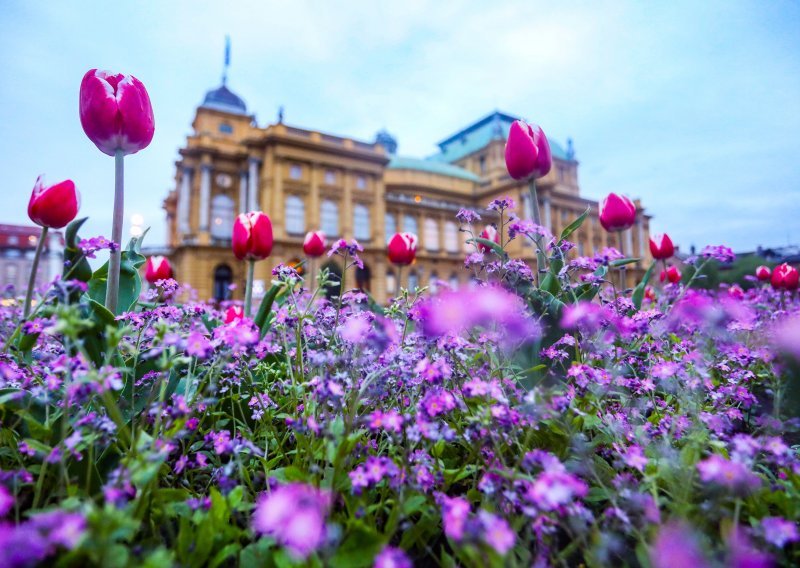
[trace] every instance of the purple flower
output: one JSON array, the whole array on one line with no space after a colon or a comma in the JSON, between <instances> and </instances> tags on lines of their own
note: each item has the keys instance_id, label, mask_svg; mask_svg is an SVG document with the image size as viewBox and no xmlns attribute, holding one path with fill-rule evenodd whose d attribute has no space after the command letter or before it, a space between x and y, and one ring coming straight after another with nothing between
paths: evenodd
<instances>
[{"instance_id":1,"label":"purple flower","mask_svg":"<svg viewBox=\"0 0 800 568\"><path fill-rule=\"evenodd\" d=\"M650 549L650 558L653 568L671 568L682 567L705 568L709 565L694 536L694 531L680 524L670 524L661 527Z\"/></svg>"},{"instance_id":2,"label":"purple flower","mask_svg":"<svg viewBox=\"0 0 800 568\"><path fill-rule=\"evenodd\" d=\"M506 209L515 209L515 201L509 196L505 197L500 199L495 199L491 201L488 205L487 209L497 211L503 211Z\"/></svg>"},{"instance_id":3,"label":"purple flower","mask_svg":"<svg viewBox=\"0 0 800 568\"><path fill-rule=\"evenodd\" d=\"M270 536L286 548L290 554L299 559L304 559L323 545L327 534L326 519L331 506L331 496L328 492L303 483L297 482L279 486L259 498L252 519L254 531Z\"/></svg>"},{"instance_id":4,"label":"purple flower","mask_svg":"<svg viewBox=\"0 0 800 568\"><path fill-rule=\"evenodd\" d=\"M506 555L513 547L516 541L516 535L506 520L498 516L483 510L481 510L478 515L483 531L482 536L482 540L494 550L501 555Z\"/></svg>"},{"instance_id":5,"label":"purple flower","mask_svg":"<svg viewBox=\"0 0 800 568\"><path fill-rule=\"evenodd\" d=\"M704 258L712 258L724 264L731 263L735 260L735 255L730 248L720 245L713 246L709 245L701 250L700 255Z\"/></svg>"},{"instance_id":6,"label":"purple flower","mask_svg":"<svg viewBox=\"0 0 800 568\"><path fill-rule=\"evenodd\" d=\"M796 523L792 522L780 517L766 517L761 520L761 527L763 531L765 540L779 548L783 548L788 543L800 540Z\"/></svg>"},{"instance_id":7,"label":"purple flower","mask_svg":"<svg viewBox=\"0 0 800 568\"><path fill-rule=\"evenodd\" d=\"M208 340L204 334L197 332L191 332L187 338L186 351L188 355L196 357L199 359L206 359L214 352L213 344Z\"/></svg>"},{"instance_id":8,"label":"purple flower","mask_svg":"<svg viewBox=\"0 0 800 568\"><path fill-rule=\"evenodd\" d=\"M758 488L761 484L760 478L749 469L745 464L735 461L731 461L717 454L712 454L711 456L697 464L701 480L705 482L715 483L722 486L745 491Z\"/></svg>"},{"instance_id":9,"label":"purple flower","mask_svg":"<svg viewBox=\"0 0 800 568\"><path fill-rule=\"evenodd\" d=\"M482 220L479 214L472 210L462 208L456 215L456 219L461 222L467 224L472 224Z\"/></svg>"},{"instance_id":10,"label":"purple flower","mask_svg":"<svg viewBox=\"0 0 800 568\"><path fill-rule=\"evenodd\" d=\"M13 508L15 501L13 497L6 487L0 484L0 517L3 517Z\"/></svg>"},{"instance_id":11,"label":"purple flower","mask_svg":"<svg viewBox=\"0 0 800 568\"><path fill-rule=\"evenodd\" d=\"M516 219L509 223L507 228L508 232L509 240L515 239L518 235L522 235L534 241L536 241L541 238L547 239L551 238L551 234L545 226L537 225L530 220Z\"/></svg>"},{"instance_id":12,"label":"purple flower","mask_svg":"<svg viewBox=\"0 0 800 568\"><path fill-rule=\"evenodd\" d=\"M101 250L108 249L111 253L119 249L120 245L101 236L87 239L83 239L78 243L78 247L86 258L91 259L96 258L95 253Z\"/></svg>"},{"instance_id":13,"label":"purple flower","mask_svg":"<svg viewBox=\"0 0 800 568\"><path fill-rule=\"evenodd\" d=\"M465 528L470 511L470 506L468 500L458 497L451 498L443 495L441 499L443 526L446 537L458 542L464 537Z\"/></svg>"},{"instance_id":14,"label":"purple flower","mask_svg":"<svg viewBox=\"0 0 800 568\"><path fill-rule=\"evenodd\" d=\"M382 550L375 558L373 568L413 568L413 564L406 554L402 550L390 546L386 546Z\"/></svg>"}]
</instances>

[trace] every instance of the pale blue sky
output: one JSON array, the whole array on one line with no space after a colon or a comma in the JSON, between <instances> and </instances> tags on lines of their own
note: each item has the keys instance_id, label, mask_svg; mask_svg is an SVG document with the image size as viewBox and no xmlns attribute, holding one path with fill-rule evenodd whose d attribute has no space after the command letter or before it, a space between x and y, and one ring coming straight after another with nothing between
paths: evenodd
<instances>
[{"instance_id":1,"label":"pale blue sky","mask_svg":"<svg viewBox=\"0 0 800 568\"><path fill-rule=\"evenodd\" d=\"M205 91L219 85L225 33L232 37L232 64L228 85L243 97L261 125L274 119L279 104L285 105L287 123L369 140L384 126L398 138L401 154L424 156L434 152L436 142L496 108L536 121L555 140L575 139L583 195L598 199L612 190L641 198L653 219L652 230L669 232L681 246L725 243L737 250L800 241L800 5L796 2L445 2L434 0L394 2L203 2L35 2L4 0L0 20L0 169L5 184L0 222L26 223L26 205L37 174L45 173L50 181L72 177L83 193L82 214L92 216L84 236L110 233L114 160L98 152L81 131L77 110L79 82L87 69L97 67L135 74L148 86L156 116L156 135L150 147L126 160L126 217L139 212L152 227L148 244L163 244L165 232L161 201L173 183L174 161Z\"/></svg>"}]
</instances>

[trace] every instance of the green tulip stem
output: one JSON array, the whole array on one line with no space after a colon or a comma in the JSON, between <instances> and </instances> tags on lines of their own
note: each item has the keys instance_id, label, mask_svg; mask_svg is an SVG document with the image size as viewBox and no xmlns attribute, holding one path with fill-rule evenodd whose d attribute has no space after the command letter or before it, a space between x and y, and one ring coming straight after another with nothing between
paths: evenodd
<instances>
[{"instance_id":1,"label":"green tulip stem","mask_svg":"<svg viewBox=\"0 0 800 568\"><path fill-rule=\"evenodd\" d=\"M536 178L531 177L529 181L529 188L533 220L536 226L541 226L541 218L538 200L538 196L536 186ZM541 238L536 238L535 241L537 249L536 252L537 260L536 279L536 285L539 286L539 274L547 268L546 261L545 252ZM545 228L549 231L550 227Z\"/></svg>"},{"instance_id":2,"label":"green tulip stem","mask_svg":"<svg viewBox=\"0 0 800 568\"><path fill-rule=\"evenodd\" d=\"M624 297L626 288L626 265L620 266L620 292ZM618 233L619 246L619 250L623 257L623 259L625 258L624 245L624 230L620 230Z\"/></svg>"},{"instance_id":3,"label":"green tulip stem","mask_svg":"<svg viewBox=\"0 0 800 568\"><path fill-rule=\"evenodd\" d=\"M249 318L251 316L252 294L255 260L251 259L248 262L245 293L244 308L245 316Z\"/></svg>"},{"instance_id":4,"label":"green tulip stem","mask_svg":"<svg viewBox=\"0 0 800 568\"><path fill-rule=\"evenodd\" d=\"M42 229L34 256L24 304L23 318L25 319L29 316L31 309L33 290L35 286L37 272L40 259L46 241L49 228L45 226Z\"/></svg>"},{"instance_id":5,"label":"green tulip stem","mask_svg":"<svg viewBox=\"0 0 800 568\"><path fill-rule=\"evenodd\" d=\"M121 252L122 229L124 217L124 155L122 149L117 149L115 153L115 182L114 205L112 227L112 241L120 248L110 253L109 267L107 279L106 302L106 308L113 314L117 314L121 257Z\"/></svg>"}]
</instances>

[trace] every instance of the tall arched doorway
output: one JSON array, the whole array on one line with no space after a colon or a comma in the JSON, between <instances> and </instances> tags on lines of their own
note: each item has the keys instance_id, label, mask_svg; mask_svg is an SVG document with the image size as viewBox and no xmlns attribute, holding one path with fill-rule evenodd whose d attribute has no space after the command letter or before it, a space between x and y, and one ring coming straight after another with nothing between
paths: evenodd
<instances>
[{"instance_id":1,"label":"tall arched doorway","mask_svg":"<svg viewBox=\"0 0 800 568\"><path fill-rule=\"evenodd\" d=\"M220 264L214 269L213 296L215 300L222 301L230 299L230 286L233 281L233 270L226 264Z\"/></svg>"}]
</instances>

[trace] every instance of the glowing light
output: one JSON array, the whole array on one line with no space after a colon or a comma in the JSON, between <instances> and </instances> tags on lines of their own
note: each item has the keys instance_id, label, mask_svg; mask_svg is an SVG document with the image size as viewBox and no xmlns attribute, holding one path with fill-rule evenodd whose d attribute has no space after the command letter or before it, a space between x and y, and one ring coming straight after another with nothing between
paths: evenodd
<instances>
[{"instance_id":1,"label":"glowing light","mask_svg":"<svg viewBox=\"0 0 800 568\"><path fill-rule=\"evenodd\" d=\"M422 197L420 195L416 195L414 198L414 200L416 203L420 203L422 201Z\"/></svg>"},{"instance_id":2,"label":"glowing light","mask_svg":"<svg viewBox=\"0 0 800 568\"><path fill-rule=\"evenodd\" d=\"M131 224L134 225L142 225L144 222L144 216L138 213L136 213L131 216Z\"/></svg>"}]
</instances>

